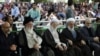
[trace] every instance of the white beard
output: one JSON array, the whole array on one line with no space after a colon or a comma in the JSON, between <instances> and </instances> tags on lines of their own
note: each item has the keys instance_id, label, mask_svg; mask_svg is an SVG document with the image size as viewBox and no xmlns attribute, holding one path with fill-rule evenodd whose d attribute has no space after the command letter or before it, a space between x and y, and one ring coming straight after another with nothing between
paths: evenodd
<instances>
[{"instance_id":1,"label":"white beard","mask_svg":"<svg viewBox=\"0 0 100 56\"><path fill-rule=\"evenodd\" d=\"M68 27L68 28L70 31L74 31L74 27L72 28Z\"/></svg>"},{"instance_id":2,"label":"white beard","mask_svg":"<svg viewBox=\"0 0 100 56\"><path fill-rule=\"evenodd\" d=\"M28 33L33 34L33 28L27 28L25 29Z\"/></svg>"}]
</instances>

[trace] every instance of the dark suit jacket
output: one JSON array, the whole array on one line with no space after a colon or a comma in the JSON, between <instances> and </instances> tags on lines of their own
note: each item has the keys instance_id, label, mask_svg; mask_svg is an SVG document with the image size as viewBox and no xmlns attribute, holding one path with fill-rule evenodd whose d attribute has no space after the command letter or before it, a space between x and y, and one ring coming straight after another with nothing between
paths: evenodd
<instances>
[{"instance_id":1,"label":"dark suit jacket","mask_svg":"<svg viewBox=\"0 0 100 56\"><path fill-rule=\"evenodd\" d=\"M91 42L89 41L93 41L93 37L95 37L95 33L93 28L92 27L88 29L92 30L91 31L91 36L90 36L86 26L85 26L81 28L80 27L80 31L83 35L85 40Z\"/></svg>"},{"instance_id":2,"label":"dark suit jacket","mask_svg":"<svg viewBox=\"0 0 100 56\"><path fill-rule=\"evenodd\" d=\"M7 56L12 55L10 54L14 52L10 50L10 46L13 44L16 44L15 40L16 36L15 37L12 33L8 34L8 37L6 37L6 36L0 28L0 56Z\"/></svg>"},{"instance_id":3,"label":"dark suit jacket","mask_svg":"<svg viewBox=\"0 0 100 56\"><path fill-rule=\"evenodd\" d=\"M68 28L66 28L61 32L60 36L61 34L61 39L65 44L68 40L68 39L72 40L74 44L79 44L80 42L83 38L83 37L79 31L78 30L74 30L76 31L76 38L75 40L71 32Z\"/></svg>"}]
</instances>

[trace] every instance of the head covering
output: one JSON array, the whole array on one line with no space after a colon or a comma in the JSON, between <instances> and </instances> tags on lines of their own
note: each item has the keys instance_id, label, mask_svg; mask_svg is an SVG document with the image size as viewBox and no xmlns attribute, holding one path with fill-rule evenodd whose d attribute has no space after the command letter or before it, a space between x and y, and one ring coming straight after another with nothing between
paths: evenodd
<instances>
[{"instance_id":1,"label":"head covering","mask_svg":"<svg viewBox=\"0 0 100 56\"><path fill-rule=\"evenodd\" d=\"M70 22L74 22L75 24L75 19L73 18L69 18L68 20L67 18L67 23Z\"/></svg>"},{"instance_id":2,"label":"head covering","mask_svg":"<svg viewBox=\"0 0 100 56\"><path fill-rule=\"evenodd\" d=\"M25 17L25 21L24 19L23 25L24 25L30 22L31 20L33 23L33 19L30 17Z\"/></svg>"},{"instance_id":3,"label":"head covering","mask_svg":"<svg viewBox=\"0 0 100 56\"><path fill-rule=\"evenodd\" d=\"M52 18L51 21L51 23L54 22L59 24L61 22L56 18Z\"/></svg>"}]
</instances>

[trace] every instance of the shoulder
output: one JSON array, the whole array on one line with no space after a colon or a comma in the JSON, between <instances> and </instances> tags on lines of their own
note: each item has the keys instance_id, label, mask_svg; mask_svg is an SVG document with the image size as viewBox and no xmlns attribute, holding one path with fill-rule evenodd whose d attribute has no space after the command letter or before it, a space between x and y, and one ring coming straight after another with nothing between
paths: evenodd
<instances>
[{"instance_id":1,"label":"shoulder","mask_svg":"<svg viewBox=\"0 0 100 56\"><path fill-rule=\"evenodd\" d=\"M50 32L49 28L48 30L47 28L44 33L46 33Z\"/></svg>"},{"instance_id":2,"label":"shoulder","mask_svg":"<svg viewBox=\"0 0 100 56\"><path fill-rule=\"evenodd\" d=\"M21 31L19 31L18 35L24 34L25 32L23 28Z\"/></svg>"},{"instance_id":3,"label":"shoulder","mask_svg":"<svg viewBox=\"0 0 100 56\"><path fill-rule=\"evenodd\" d=\"M64 31L68 31L68 28L67 27L62 30Z\"/></svg>"}]
</instances>

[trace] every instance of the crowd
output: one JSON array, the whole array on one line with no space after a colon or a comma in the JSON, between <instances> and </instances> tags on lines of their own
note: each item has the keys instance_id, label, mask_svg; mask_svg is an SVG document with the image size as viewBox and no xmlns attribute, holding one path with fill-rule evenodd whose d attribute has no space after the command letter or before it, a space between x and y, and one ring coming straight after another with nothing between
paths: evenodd
<instances>
[{"instance_id":1,"label":"crowd","mask_svg":"<svg viewBox=\"0 0 100 56\"><path fill-rule=\"evenodd\" d=\"M90 4L86 2L75 4L74 4L72 0L69 0L68 3L61 3L63 2L57 3L51 3L53 2L45 3L32 3L32 4L28 2L10 3L1 3L0 6L0 56L100 56L100 2L94 2ZM43 33L44 34L41 34L36 30L38 25L44 25L48 27ZM13 23L17 21L18 22L22 22L24 27L19 31L17 31L17 26ZM78 29L74 28L77 26L76 22L78 19L82 19L85 20L78 24L83 24L83 26L82 27L78 27ZM58 26L60 25L64 25L65 27L62 31L58 31ZM50 22L40 24L35 22L37 21L48 21ZM61 22L60 20L65 20L65 22ZM95 18L95 20L90 19L92 18Z\"/></svg>"}]
</instances>

